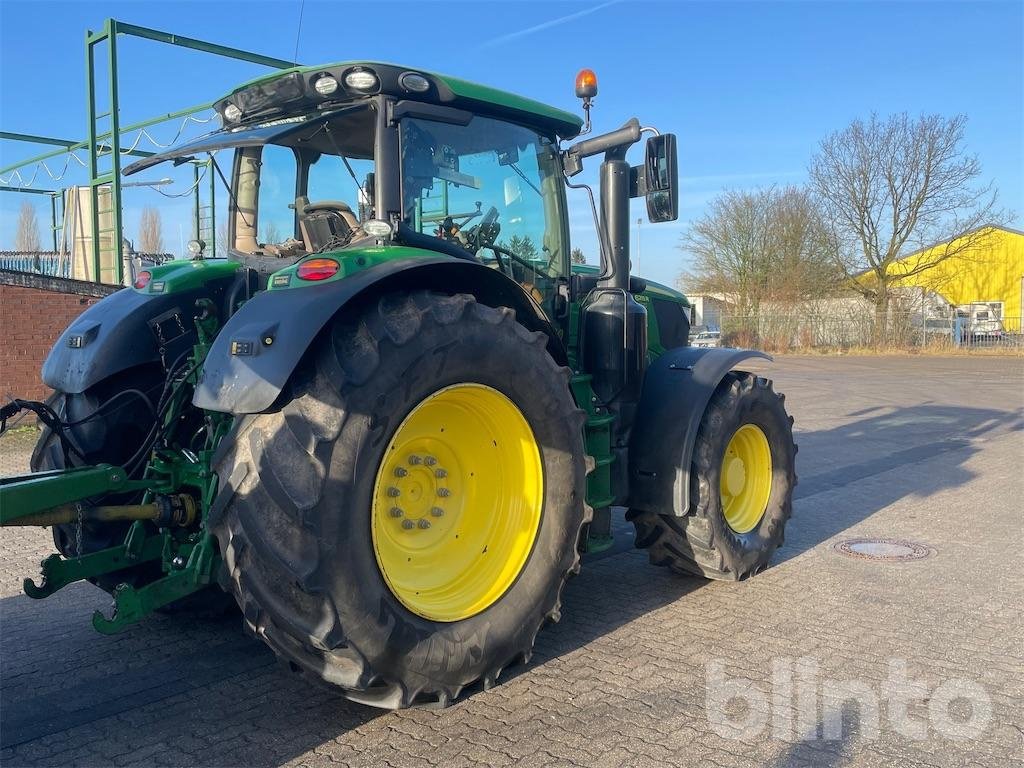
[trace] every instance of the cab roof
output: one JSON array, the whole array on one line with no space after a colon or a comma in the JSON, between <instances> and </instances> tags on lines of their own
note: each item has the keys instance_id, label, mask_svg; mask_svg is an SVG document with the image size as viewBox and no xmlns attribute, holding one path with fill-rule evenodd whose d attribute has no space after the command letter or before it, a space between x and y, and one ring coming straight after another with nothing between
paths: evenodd
<instances>
[{"instance_id":1,"label":"cab roof","mask_svg":"<svg viewBox=\"0 0 1024 768\"><path fill-rule=\"evenodd\" d=\"M243 103L254 103L249 94L265 95L272 86L287 83L288 102L275 105L261 98L261 108L251 114L252 119L304 111L333 103L351 102L381 93L404 99L440 104L476 113L509 119L563 139L571 139L579 134L583 123L579 116L519 95L462 79L417 68L373 61L347 61L324 65L296 67L280 70L244 83L216 103L215 107L222 116L224 108L231 103L243 108L242 123L250 119ZM356 91L345 86L344 76L355 70L370 70L379 77L379 85L371 91ZM403 86L402 77L409 73L420 75L430 83L427 91L416 93ZM312 87L316 81L325 76L335 77L339 85L336 92L329 97L322 96Z\"/></svg>"}]
</instances>

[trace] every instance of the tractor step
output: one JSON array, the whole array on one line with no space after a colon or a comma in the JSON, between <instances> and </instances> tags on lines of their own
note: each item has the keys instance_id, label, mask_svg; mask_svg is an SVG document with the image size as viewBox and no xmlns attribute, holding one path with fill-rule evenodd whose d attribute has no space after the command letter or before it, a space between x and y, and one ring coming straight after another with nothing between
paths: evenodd
<instances>
[{"instance_id":1,"label":"tractor step","mask_svg":"<svg viewBox=\"0 0 1024 768\"><path fill-rule=\"evenodd\" d=\"M593 468L587 479L587 501L594 510L611 505L615 499L611 487L611 465L615 460L615 456L611 449L611 428L616 418L604 409L597 405L591 385L592 376L588 374L575 374L570 379L570 385L577 403L585 410L587 417L585 428L586 452L593 460Z\"/></svg>"}]
</instances>

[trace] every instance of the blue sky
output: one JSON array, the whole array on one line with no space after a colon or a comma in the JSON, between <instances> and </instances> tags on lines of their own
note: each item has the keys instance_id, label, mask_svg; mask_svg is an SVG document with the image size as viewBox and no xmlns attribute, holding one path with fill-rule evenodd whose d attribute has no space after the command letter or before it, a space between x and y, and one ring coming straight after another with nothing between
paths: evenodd
<instances>
[{"instance_id":1,"label":"blue sky","mask_svg":"<svg viewBox=\"0 0 1024 768\"><path fill-rule=\"evenodd\" d=\"M688 262L677 246L683 229L722 189L802 182L817 141L857 117L901 111L969 115L968 148L979 155L986 179L995 180L1004 207L1024 219L1024 2L733 2L351 3L306 1L297 58L304 64L362 58L399 62L486 82L574 111L573 76L583 65L597 70L601 87L594 111L595 131L614 129L631 116L679 136L682 211L679 223L641 226L641 274L671 283ZM289 59L294 55L300 2L57 3L0 1L0 126L4 130L77 138L86 136L83 41L85 28L99 28L105 16ZM218 97L242 80L267 72L264 68L123 37L120 46L122 120L127 123ZM133 238L142 206L162 206L165 246L174 251L189 234L190 198L167 199L150 189L126 190L126 234ZM584 195L570 191L573 242L595 260L597 244ZM0 195L0 249L12 247L17 209L26 198L43 206L43 197L6 193ZM43 148L0 141L0 166L39 153ZM174 137L179 123L169 123L149 131L160 142ZM181 171L167 193L186 190L189 182ZM82 182L81 169L73 162L67 180ZM197 135L210 127L191 124L183 135ZM55 175L64 165L60 158L48 165ZM51 182L40 169L35 186ZM49 211L40 207L40 219L47 224ZM595 161L584 176L594 180Z\"/></svg>"}]
</instances>

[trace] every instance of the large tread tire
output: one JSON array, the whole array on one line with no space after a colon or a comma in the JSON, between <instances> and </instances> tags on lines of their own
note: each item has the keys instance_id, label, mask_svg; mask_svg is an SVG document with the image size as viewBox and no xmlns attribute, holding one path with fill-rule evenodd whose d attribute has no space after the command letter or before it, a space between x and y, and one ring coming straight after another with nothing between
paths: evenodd
<instances>
[{"instance_id":1,"label":"large tread tire","mask_svg":"<svg viewBox=\"0 0 1024 768\"><path fill-rule=\"evenodd\" d=\"M293 671L340 688L349 699L383 708L452 703L468 685L493 685L504 667L529 658L539 628L560 618L562 588L579 567L579 538L592 513L585 503L584 413L576 407L568 386L569 370L558 366L546 351L547 338L518 324L511 309L482 306L472 296L421 293L384 295L339 319L321 336L293 378L277 410L240 419L225 439L215 463L221 487L211 513L211 526L219 541L229 586L243 611L245 626L268 644ZM448 385L467 382L489 385L508 396L526 417L540 445L545 481L543 510L536 542L520 575L499 600L479 614L454 622L434 622L408 611L389 590L378 567L371 540L370 511L375 476L387 444L406 414L427 396Z\"/></svg>"},{"instance_id":2,"label":"large tread tire","mask_svg":"<svg viewBox=\"0 0 1024 768\"><path fill-rule=\"evenodd\" d=\"M679 573L717 580L743 580L767 568L775 551L783 543L785 525L792 513L792 494L797 482L795 467L796 446L792 436L793 418L786 413L783 395L774 392L771 381L747 372L736 371L728 374L718 386L703 416L695 443L691 471L691 513L683 518L642 510L630 510L627 516L636 528L636 547L648 549L651 564L668 567ZM747 423L758 424L768 438L774 471L768 506L758 525L748 533L738 534L727 523L721 507L719 480L724 451L729 440L738 427Z\"/></svg>"}]
</instances>

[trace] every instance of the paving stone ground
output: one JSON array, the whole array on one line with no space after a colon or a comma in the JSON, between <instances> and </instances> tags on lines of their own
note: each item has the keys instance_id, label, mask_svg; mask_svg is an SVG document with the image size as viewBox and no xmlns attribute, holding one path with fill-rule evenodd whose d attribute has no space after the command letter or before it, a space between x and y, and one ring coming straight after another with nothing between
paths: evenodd
<instances>
[{"instance_id":1,"label":"paving stone ground","mask_svg":"<svg viewBox=\"0 0 1024 768\"><path fill-rule=\"evenodd\" d=\"M608 555L589 557L567 592L561 623L542 632L531 665L512 672L492 691L476 693L446 710L379 711L348 703L328 690L311 687L276 664L269 650L242 634L237 617L205 622L158 615L116 637L93 633L90 614L109 607L109 597L90 585L77 584L42 602L27 599L19 586L51 549L45 530L0 530L0 762L5 766L436 766L574 765L587 766L992 766L1021 765L1024 726L1024 560L1020 553L1024 514L1024 361L1018 358L781 358L770 370L797 421L799 489L785 545L768 571L742 584L711 583L668 574L632 548L628 526L616 525L617 545ZM934 548L934 556L913 562L880 563L840 556L830 545L855 536L907 539ZM26 461L25 443L2 440L0 472ZM899 691L909 702L900 720Z\"/></svg>"}]
</instances>

